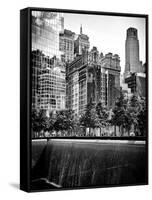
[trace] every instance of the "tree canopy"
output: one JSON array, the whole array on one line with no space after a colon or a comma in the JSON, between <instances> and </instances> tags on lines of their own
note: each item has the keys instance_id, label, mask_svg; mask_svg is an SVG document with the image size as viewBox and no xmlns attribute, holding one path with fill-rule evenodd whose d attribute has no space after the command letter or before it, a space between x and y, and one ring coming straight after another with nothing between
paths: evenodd
<instances>
[{"instance_id":1,"label":"tree canopy","mask_svg":"<svg viewBox=\"0 0 152 200\"><path fill-rule=\"evenodd\" d=\"M32 120L32 128L33 132L37 133L44 132L50 132L54 131L59 132L59 131L64 132L64 131L73 135L76 133L78 135L77 131L81 132L80 128L82 127L84 132L86 128L104 128L110 125L120 127L122 135L124 130L128 132L128 133L132 130L137 133L137 135L146 135L146 129L145 129L147 122L147 113L146 115L147 110L145 98L141 98L134 94L130 99L126 98L121 91L120 95L115 104L115 107L110 112L100 101L98 104L92 103L87 104L84 113L79 117L75 115L74 111L69 109L65 110L56 111L56 113L51 112L47 116L45 110L33 110L31 116Z\"/></svg>"}]
</instances>

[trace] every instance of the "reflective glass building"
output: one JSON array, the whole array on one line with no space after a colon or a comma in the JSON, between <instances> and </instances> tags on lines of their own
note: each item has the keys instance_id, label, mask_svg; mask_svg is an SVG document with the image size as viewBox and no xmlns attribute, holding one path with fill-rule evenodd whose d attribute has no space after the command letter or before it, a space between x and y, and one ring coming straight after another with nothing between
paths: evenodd
<instances>
[{"instance_id":1,"label":"reflective glass building","mask_svg":"<svg viewBox=\"0 0 152 200\"><path fill-rule=\"evenodd\" d=\"M32 11L32 109L42 109L51 111L54 110L58 110L65 109L65 68L64 64L61 60L61 53L59 49L59 35L64 29L64 19L62 13L50 12Z\"/></svg>"}]
</instances>

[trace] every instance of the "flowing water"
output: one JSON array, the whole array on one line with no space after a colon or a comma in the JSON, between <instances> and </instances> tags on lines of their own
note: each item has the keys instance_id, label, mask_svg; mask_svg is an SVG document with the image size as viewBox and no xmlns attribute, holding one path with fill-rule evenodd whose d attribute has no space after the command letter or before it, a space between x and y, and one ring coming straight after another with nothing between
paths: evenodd
<instances>
[{"instance_id":1,"label":"flowing water","mask_svg":"<svg viewBox=\"0 0 152 200\"><path fill-rule=\"evenodd\" d=\"M56 140L52 139L48 141L44 140L32 140L32 184L39 180L40 185L32 188L39 189L57 187L67 188L76 187L107 186L113 185L142 184L146 183L146 150L144 142L138 143L134 142L106 141L97 141L65 140Z\"/></svg>"}]
</instances>

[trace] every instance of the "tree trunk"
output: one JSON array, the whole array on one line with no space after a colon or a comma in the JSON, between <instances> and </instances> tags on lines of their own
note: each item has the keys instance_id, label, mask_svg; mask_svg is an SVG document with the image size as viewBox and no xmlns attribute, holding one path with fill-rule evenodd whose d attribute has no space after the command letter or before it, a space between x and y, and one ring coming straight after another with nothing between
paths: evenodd
<instances>
[{"instance_id":1,"label":"tree trunk","mask_svg":"<svg viewBox=\"0 0 152 200\"><path fill-rule=\"evenodd\" d=\"M128 129L128 137L129 135L129 127Z\"/></svg>"},{"instance_id":2,"label":"tree trunk","mask_svg":"<svg viewBox=\"0 0 152 200\"><path fill-rule=\"evenodd\" d=\"M119 134L121 137L121 127L119 125Z\"/></svg>"},{"instance_id":3,"label":"tree trunk","mask_svg":"<svg viewBox=\"0 0 152 200\"><path fill-rule=\"evenodd\" d=\"M89 137L91 135L90 132L91 132L91 128L89 126Z\"/></svg>"},{"instance_id":4,"label":"tree trunk","mask_svg":"<svg viewBox=\"0 0 152 200\"><path fill-rule=\"evenodd\" d=\"M114 124L114 136L116 136L116 126Z\"/></svg>"},{"instance_id":5,"label":"tree trunk","mask_svg":"<svg viewBox=\"0 0 152 200\"><path fill-rule=\"evenodd\" d=\"M121 136L123 136L123 126L121 126Z\"/></svg>"}]
</instances>

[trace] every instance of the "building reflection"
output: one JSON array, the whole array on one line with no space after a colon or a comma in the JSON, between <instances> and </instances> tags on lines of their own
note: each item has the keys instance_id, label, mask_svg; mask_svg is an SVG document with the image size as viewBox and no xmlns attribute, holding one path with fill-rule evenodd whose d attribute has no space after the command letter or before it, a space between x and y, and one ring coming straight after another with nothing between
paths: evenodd
<instances>
[{"instance_id":1,"label":"building reflection","mask_svg":"<svg viewBox=\"0 0 152 200\"><path fill-rule=\"evenodd\" d=\"M32 109L41 109L50 111L55 110L60 110L65 109L65 64L61 60L61 52L59 49L59 33L63 32L64 26L64 21L62 13L32 11Z\"/></svg>"}]
</instances>

